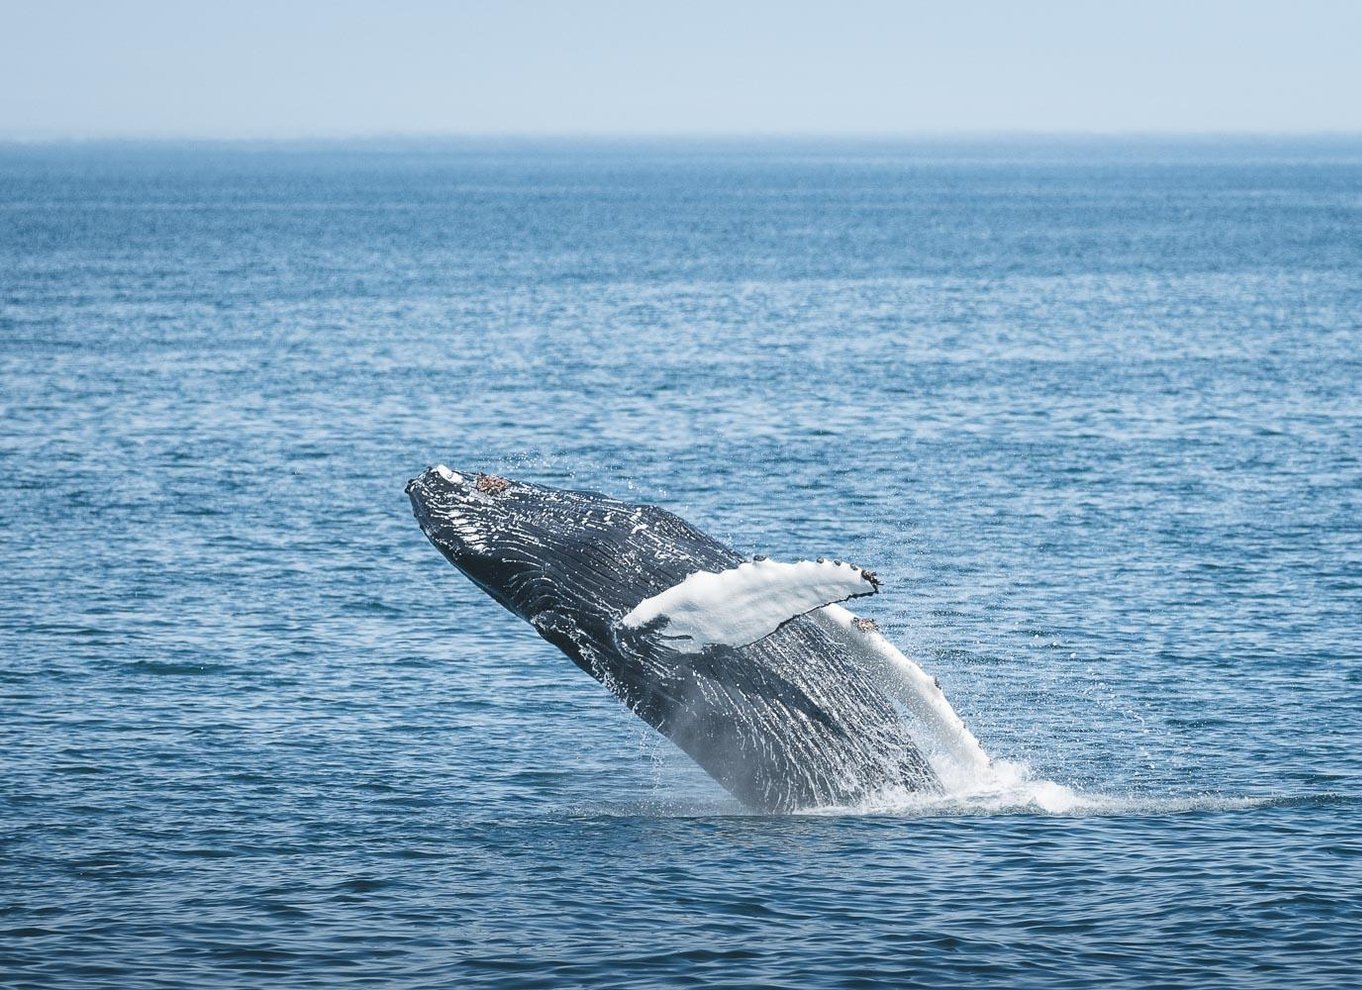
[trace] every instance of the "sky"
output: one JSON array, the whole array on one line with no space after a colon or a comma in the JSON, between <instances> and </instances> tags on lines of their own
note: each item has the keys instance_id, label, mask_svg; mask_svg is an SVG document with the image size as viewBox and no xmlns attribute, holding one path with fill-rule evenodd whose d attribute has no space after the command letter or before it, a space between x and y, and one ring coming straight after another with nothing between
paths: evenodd
<instances>
[{"instance_id":1,"label":"sky","mask_svg":"<svg viewBox=\"0 0 1362 990\"><path fill-rule=\"evenodd\" d=\"M324 138L380 135L879 136L1003 133L1362 133L1362 0L1169 0L1062 2L1055 0L895 2L888 0L671 0L500 0L370 0L220 0L216 3L161 0L0 0L0 138Z\"/></svg>"}]
</instances>

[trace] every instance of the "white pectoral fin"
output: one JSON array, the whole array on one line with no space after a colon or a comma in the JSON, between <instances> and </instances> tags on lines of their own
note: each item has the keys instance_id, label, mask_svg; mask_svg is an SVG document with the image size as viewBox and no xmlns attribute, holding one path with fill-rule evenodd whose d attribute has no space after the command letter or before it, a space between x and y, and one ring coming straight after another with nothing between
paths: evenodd
<instances>
[{"instance_id":1,"label":"white pectoral fin","mask_svg":"<svg viewBox=\"0 0 1362 990\"><path fill-rule=\"evenodd\" d=\"M641 602L620 621L624 627L635 629L659 622L657 637L679 652L699 652L712 645L745 646L762 639L792 619L825 605L875 593L879 586L874 574L847 563L823 560L782 563L763 559L744 563L722 572L696 572L672 587Z\"/></svg>"}]
</instances>

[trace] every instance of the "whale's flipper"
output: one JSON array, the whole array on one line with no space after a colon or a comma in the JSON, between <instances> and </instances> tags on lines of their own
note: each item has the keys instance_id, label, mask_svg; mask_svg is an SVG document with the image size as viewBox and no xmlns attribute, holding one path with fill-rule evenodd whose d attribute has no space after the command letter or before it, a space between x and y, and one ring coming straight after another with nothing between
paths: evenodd
<instances>
[{"instance_id":1,"label":"whale's flipper","mask_svg":"<svg viewBox=\"0 0 1362 990\"><path fill-rule=\"evenodd\" d=\"M847 563L825 560L784 563L760 559L721 572L702 571L691 574L678 584L637 604L620 622L625 629L645 628L672 649L684 653L698 653L714 645L741 647L761 640L789 621L822 606L876 593L879 585L874 573Z\"/></svg>"}]
</instances>

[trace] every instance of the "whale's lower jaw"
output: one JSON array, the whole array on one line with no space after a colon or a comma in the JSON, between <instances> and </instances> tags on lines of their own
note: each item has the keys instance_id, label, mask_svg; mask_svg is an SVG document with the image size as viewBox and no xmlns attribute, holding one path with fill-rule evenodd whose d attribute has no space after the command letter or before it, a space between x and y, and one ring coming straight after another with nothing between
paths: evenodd
<instances>
[{"instance_id":1,"label":"whale's lower jaw","mask_svg":"<svg viewBox=\"0 0 1362 990\"><path fill-rule=\"evenodd\" d=\"M900 714L841 645L810 617L795 618L758 642L738 647L717 645L685 654L620 625L620 620L644 599L661 593L696 572L730 568L745 559L735 551L657 507L625 504L603 496L508 483L506 513L495 519L470 515L467 503L446 521L430 492L455 483L431 470L407 487L417 516L431 541L482 590L522 618L653 727L665 735L746 806L767 812L853 804L887 789L938 789L937 778L913 741ZM495 498L473 507L485 514L498 508Z\"/></svg>"}]
</instances>

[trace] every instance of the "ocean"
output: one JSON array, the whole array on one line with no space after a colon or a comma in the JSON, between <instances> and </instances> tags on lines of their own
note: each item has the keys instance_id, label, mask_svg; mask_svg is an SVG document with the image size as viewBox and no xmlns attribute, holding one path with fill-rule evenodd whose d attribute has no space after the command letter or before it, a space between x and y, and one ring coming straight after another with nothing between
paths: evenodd
<instances>
[{"instance_id":1,"label":"ocean","mask_svg":"<svg viewBox=\"0 0 1362 990\"><path fill-rule=\"evenodd\" d=\"M440 142L9 145L0 149L0 979L5 987L352 986L458 987L1359 986L1362 975L1362 141L1037 139L903 142ZM405 481L434 463L660 504L748 554L852 559L879 572L883 591L859 609L933 676L1013 785L777 816L748 813L660 736L441 559L412 519Z\"/></svg>"}]
</instances>

